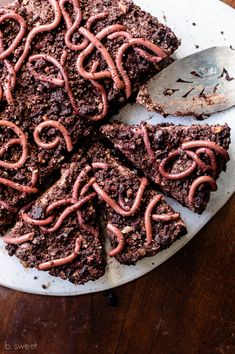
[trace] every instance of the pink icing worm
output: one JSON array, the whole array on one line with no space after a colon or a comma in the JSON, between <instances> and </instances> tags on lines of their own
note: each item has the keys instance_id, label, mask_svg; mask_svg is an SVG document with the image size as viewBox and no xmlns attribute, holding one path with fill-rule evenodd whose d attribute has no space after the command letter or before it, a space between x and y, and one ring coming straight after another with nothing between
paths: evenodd
<instances>
[{"instance_id":1,"label":"pink icing worm","mask_svg":"<svg viewBox=\"0 0 235 354\"><path fill-rule=\"evenodd\" d=\"M192 160L194 160L199 168L204 172L208 170L209 168L210 170L210 166L206 165L195 152L188 150L184 150L188 156L192 158Z\"/></svg>"},{"instance_id":2,"label":"pink icing worm","mask_svg":"<svg viewBox=\"0 0 235 354\"><path fill-rule=\"evenodd\" d=\"M197 190L200 185L206 183L210 184L212 192L217 190L217 185L215 181L212 177L208 176L200 176L202 177L198 177L192 184L189 191L188 200L190 204L194 204L194 200L195 194Z\"/></svg>"},{"instance_id":3,"label":"pink icing worm","mask_svg":"<svg viewBox=\"0 0 235 354\"><path fill-rule=\"evenodd\" d=\"M107 17L109 14L109 12L107 11L103 11L105 12L100 13L90 16L88 20L87 19L86 28L90 31L93 24L97 21L107 18ZM89 44L89 41L88 42Z\"/></svg>"},{"instance_id":4,"label":"pink icing worm","mask_svg":"<svg viewBox=\"0 0 235 354\"><path fill-rule=\"evenodd\" d=\"M46 210L46 214L50 214L55 209L62 206L71 204L72 203L72 199L70 198L65 198L60 200L59 200L50 204L47 208Z\"/></svg>"},{"instance_id":5,"label":"pink icing worm","mask_svg":"<svg viewBox=\"0 0 235 354\"><path fill-rule=\"evenodd\" d=\"M11 90L14 89L16 81L16 75L13 67L9 62L8 60L4 60L4 62L7 68L8 72L7 80L5 86L4 92L5 92L6 99L9 105L13 105L14 103L14 101Z\"/></svg>"},{"instance_id":6,"label":"pink icing worm","mask_svg":"<svg viewBox=\"0 0 235 354\"><path fill-rule=\"evenodd\" d=\"M91 170L91 166L87 165L81 172L77 178L74 184L73 188L72 199L71 199L73 203L79 202L78 201L78 196L79 190L83 181L87 175ZM89 232L96 237L97 237L98 233L94 228L90 226L85 224L83 220L81 210L77 209L77 216L80 227ZM91 178L89 182L84 185L80 192L80 196L82 197L86 196L85 195L93 184L95 181L95 177Z\"/></svg>"},{"instance_id":7,"label":"pink icing worm","mask_svg":"<svg viewBox=\"0 0 235 354\"><path fill-rule=\"evenodd\" d=\"M72 200L74 203L78 202L78 198L79 190L83 181L88 174L91 170L91 166L88 165L84 167L84 168L80 173L77 178L74 184L72 194ZM85 226L82 216L81 212L78 208L77 213L78 221L80 226L84 228ZM82 189L80 193L81 196L84 196L88 190L90 186L90 185L88 182Z\"/></svg>"},{"instance_id":8,"label":"pink icing worm","mask_svg":"<svg viewBox=\"0 0 235 354\"><path fill-rule=\"evenodd\" d=\"M153 210L158 203L162 200L162 196L160 195L156 195L150 202L146 209L145 214L145 226L147 242L149 244L151 243L153 238L152 231L152 214Z\"/></svg>"},{"instance_id":9,"label":"pink icing worm","mask_svg":"<svg viewBox=\"0 0 235 354\"><path fill-rule=\"evenodd\" d=\"M72 91L71 86L70 88L68 77L66 72L62 65L55 59L52 57L46 54L36 54L38 55L34 55L29 58L29 62L32 62L42 59L49 62L58 68L63 78L66 92L67 92L69 98L72 106L74 110L74 112L78 113L78 108L74 97ZM54 83L53 84L57 85L59 79L60 82L60 79L57 78L56 77L54 81L50 76L49 80ZM36 80L38 77L39 76L36 76Z\"/></svg>"},{"instance_id":10,"label":"pink icing worm","mask_svg":"<svg viewBox=\"0 0 235 354\"><path fill-rule=\"evenodd\" d=\"M81 172L77 178L75 182L73 187L72 202L74 203L78 202L78 196L79 190L83 181L88 174L91 170L91 166L87 165ZM88 232L95 237L97 237L98 233L96 229L89 225L86 225L83 220L82 213L80 209L78 209L77 212L77 216L80 227ZM95 177L91 178L89 182L84 185L80 192L80 196L83 197L85 196L89 189L93 184L95 181Z\"/></svg>"},{"instance_id":11,"label":"pink icing worm","mask_svg":"<svg viewBox=\"0 0 235 354\"><path fill-rule=\"evenodd\" d=\"M38 179L39 175L38 170L34 170L32 171L31 186L34 187L35 187L38 181Z\"/></svg>"},{"instance_id":12,"label":"pink icing worm","mask_svg":"<svg viewBox=\"0 0 235 354\"><path fill-rule=\"evenodd\" d=\"M58 75L58 77L49 76L42 74L37 73L31 66L31 71L36 81L37 80L45 83L49 83L53 85L63 87L64 85L64 81L61 77L61 75ZM61 74L60 72L59 74Z\"/></svg>"},{"instance_id":13,"label":"pink icing worm","mask_svg":"<svg viewBox=\"0 0 235 354\"><path fill-rule=\"evenodd\" d=\"M68 52L68 51L64 49L61 56L60 61L61 66L65 66L67 60Z\"/></svg>"},{"instance_id":14,"label":"pink icing worm","mask_svg":"<svg viewBox=\"0 0 235 354\"><path fill-rule=\"evenodd\" d=\"M108 164L100 162L95 162L91 164L93 169L108 169Z\"/></svg>"},{"instance_id":15,"label":"pink icing worm","mask_svg":"<svg viewBox=\"0 0 235 354\"><path fill-rule=\"evenodd\" d=\"M154 152L151 147L151 144L149 138L147 129L145 125L142 125L141 128L143 139L145 146L146 149L151 160L153 161L155 160L155 156Z\"/></svg>"},{"instance_id":16,"label":"pink icing worm","mask_svg":"<svg viewBox=\"0 0 235 354\"><path fill-rule=\"evenodd\" d=\"M94 121L98 121L102 119L107 115L108 111L108 100L106 91L103 85L94 80L90 80L93 85L97 90L100 94L102 99L103 109L101 113L94 116L93 117L89 116L87 117L91 120ZM96 70L99 64L98 62L94 62L92 68L91 73L95 73Z\"/></svg>"},{"instance_id":17,"label":"pink icing worm","mask_svg":"<svg viewBox=\"0 0 235 354\"><path fill-rule=\"evenodd\" d=\"M16 74L13 67L7 59L4 59L4 63L7 69L8 73L7 80L5 84L4 85L4 91L6 98L7 101L9 105L13 105L14 103L14 101L12 95L11 90L14 89L16 82ZM1 53L4 51L3 38L2 32L0 30L0 49ZM1 96L0 100L1 102L3 92L2 91L2 86L1 89Z\"/></svg>"},{"instance_id":18,"label":"pink icing worm","mask_svg":"<svg viewBox=\"0 0 235 354\"><path fill-rule=\"evenodd\" d=\"M76 0L60 0L59 3L61 10L63 16L66 24L67 30L66 34L65 35L65 40L66 46L72 50L82 50L88 45L88 41L84 41L80 44L77 45L73 43L71 39L73 35L76 30L80 26L82 19L82 13L79 4L80 3ZM72 21L69 16L65 8L65 3L69 3L72 4L76 17L74 23L72 23Z\"/></svg>"},{"instance_id":19,"label":"pink icing worm","mask_svg":"<svg viewBox=\"0 0 235 354\"><path fill-rule=\"evenodd\" d=\"M1 207L5 209L10 212L16 213L18 210L18 209L12 206L8 203L4 202L6 201L0 200L0 210L1 208Z\"/></svg>"},{"instance_id":20,"label":"pink icing worm","mask_svg":"<svg viewBox=\"0 0 235 354\"><path fill-rule=\"evenodd\" d=\"M134 51L140 55L145 59L153 63L158 63L159 61L159 57L154 56L148 53L144 50L140 48L134 48ZM118 31L120 32L115 32L109 35L108 38L108 39L112 40L118 37L124 37L128 39L129 40L134 39L132 36L132 35L125 31Z\"/></svg>"},{"instance_id":21,"label":"pink icing worm","mask_svg":"<svg viewBox=\"0 0 235 354\"><path fill-rule=\"evenodd\" d=\"M46 208L46 215L47 215L54 211L54 209L58 208L62 206L72 204L73 202L72 198L65 198L60 200L59 200L52 203ZM46 221L46 223L41 223L43 224L39 225L42 232L46 232L47 231L46 227L43 226L46 225L47 225L53 220L54 216L52 215L51 221L49 216L46 220L45 218L44 221ZM50 222L47 223L47 221L48 221Z\"/></svg>"},{"instance_id":22,"label":"pink icing worm","mask_svg":"<svg viewBox=\"0 0 235 354\"><path fill-rule=\"evenodd\" d=\"M91 80L96 80L108 78L112 78L117 89L121 89L123 87L123 83L119 77L115 64L112 58L105 47L101 42L101 40L109 35L110 33L122 30L126 27L117 24L113 25L107 27L102 30L95 36L89 31L82 27L79 28L79 33L86 37L91 42L78 57L76 66L79 73L83 78ZM106 61L110 71L104 71L96 73L87 72L83 66L84 62L88 56L92 53L95 48L99 50Z\"/></svg>"},{"instance_id":23,"label":"pink icing worm","mask_svg":"<svg viewBox=\"0 0 235 354\"><path fill-rule=\"evenodd\" d=\"M93 185L93 188L100 197L102 199L117 213L125 217L133 216L138 209L140 205L143 194L148 183L148 181L146 178L142 178L141 181L140 186L137 192L136 197L132 206L130 210L128 211L124 210L110 197L108 195L99 185L96 181Z\"/></svg>"},{"instance_id":24,"label":"pink icing worm","mask_svg":"<svg viewBox=\"0 0 235 354\"><path fill-rule=\"evenodd\" d=\"M132 89L130 80L123 66L123 57L128 48L132 46L141 45L145 47L155 53L159 58L158 62L167 57L167 56L160 47L145 39L141 38L135 38L129 40L128 43L125 43L120 47L116 56L116 65L121 75L124 82L125 86L126 97L129 98L130 97L132 93Z\"/></svg>"},{"instance_id":25,"label":"pink icing worm","mask_svg":"<svg viewBox=\"0 0 235 354\"><path fill-rule=\"evenodd\" d=\"M82 19L82 15L78 0L60 0L60 5L62 14L66 23L67 31L65 35L65 40L66 46L72 50L78 51L84 49L88 46L89 42L87 39L84 39L82 43L78 44L74 44L72 41L72 37L75 32L80 26ZM92 24L97 21L105 18L108 14L108 12L104 12L92 16L89 18L86 24L87 29L90 31ZM74 23L73 24L64 6L67 2L70 2L73 6L76 16Z\"/></svg>"},{"instance_id":26,"label":"pink icing worm","mask_svg":"<svg viewBox=\"0 0 235 354\"><path fill-rule=\"evenodd\" d=\"M0 177L0 184L2 184L13 189L20 191L20 192L29 194L33 193L37 193L38 191L38 189L34 187L25 186L18 183L16 183L7 179Z\"/></svg>"},{"instance_id":27,"label":"pink icing worm","mask_svg":"<svg viewBox=\"0 0 235 354\"><path fill-rule=\"evenodd\" d=\"M80 196L84 196L88 191L91 186L93 185L96 180L95 177L92 177L89 181L89 182L85 184L81 190L80 195Z\"/></svg>"},{"instance_id":28,"label":"pink icing worm","mask_svg":"<svg viewBox=\"0 0 235 354\"><path fill-rule=\"evenodd\" d=\"M35 233L33 232L31 232L19 237L9 237L7 236L3 237L3 241L8 244L20 244L30 241L32 241L34 237Z\"/></svg>"},{"instance_id":29,"label":"pink icing worm","mask_svg":"<svg viewBox=\"0 0 235 354\"><path fill-rule=\"evenodd\" d=\"M0 25L3 21L8 20L14 20L19 24L20 28L18 33L16 37L11 44L8 49L1 51L0 58L0 60L3 60L7 58L18 46L20 42L23 38L25 34L26 30L26 23L25 21L20 15L13 12L8 12L10 13L3 14L0 18Z\"/></svg>"},{"instance_id":30,"label":"pink icing worm","mask_svg":"<svg viewBox=\"0 0 235 354\"><path fill-rule=\"evenodd\" d=\"M67 207L59 217L53 227L46 230L47 233L52 233L58 230L61 226L65 219L72 213L76 211L83 205L95 197L96 197L96 193L91 193L82 199L78 202L69 207Z\"/></svg>"},{"instance_id":31,"label":"pink icing worm","mask_svg":"<svg viewBox=\"0 0 235 354\"><path fill-rule=\"evenodd\" d=\"M77 215L79 224L82 229L88 232L95 237L98 237L99 232L93 227L84 223L82 216L81 210L77 210Z\"/></svg>"},{"instance_id":32,"label":"pink icing worm","mask_svg":"<svg viewBox=\"0 0 235 354\"><path fill-rule=\"evenodd\" d=\"M73 186L72 197L72 198L76 203L78 199L78 193L81 186L82 181L84 180L87 175L91 170L91 166L88 165L84 167L84 168L78 176Z\"/></svg>"},{"instance_id":33,"label":"pink icing worm","mask_svg":"<svg viewBox=\"0 0 235 354\"><path fill-rule=\"evenodd\" d=\"M193 159L192 165L188 167L185 171L178 173L173 174L169 173L165 170L165 166L174 158L179 156L182 154L182 150L179 149L169 154L169 156L162 161L159 166L159 171L163 177L164 177L171 180L179 180L187 177L191 175L195 170L197 166L196 160L195 162ZM189 151L185 151L186 154Z\"/></svg>"},{"instance_id":34,"label":"pink icing worm","mask_svg":"<svg viewBox=\"0 0 235 354\"><path fill-rule=\"evenodd\" d=\"M159 214L154 214L152 215L152 219L155 221L160 221L165 222L174 221L179 219L180 215L179 213L175 213L171 214L161 214L157 215Z\"/></svg>"},{"instance_id":35,"label":"pink icing worm","mask_svg":"<svg viewBox=\"0 0 235 354\"><path fill-rule=\"evenodd\" d=\"M76 259L79 254L81 247L82 241L81 237L80 237L76 239L76 242L74 252L70 255L66 257L50 261L39 264L38 269L41 270L47 270L57 266L61 266L69 263Z\"/></svg>"},{"instance_id":36,"label":"pink icing worm","mask_svg":"<svg viewBox=\"0 0 235 354\"><path fill-rule=\"evenodd\" d=\"M108 224L107 227L108 230L114 234L117 238L118 242L118 246L110 251L109 254L110 258L111 257L118 255L123 249L125 245L125 240L123 235L121 231L115 226L111 224Z\"/></svg>"},{"instance_id":37,"label":"pink icing worm","mask_svg":"<svg viewBox=\"0 0 235 354\"><path fill-rule=\"evenodd\" d=\"M0 86L0 103L2 101L3 95L3 90L1 84Z\"/></svg>"},{"instance_id":38,"label":"pink icing worm","mask_svg":"<svg viewBox=\"0 0 235 354\"><path fill-rule=\"evenodd\" d=\"M21 140L16 138L17 139L12 139L10 140L6 143L0 148L0 156L1 156L6 152L13 146L17 145L21 145Z\"/></svg>"},{"instance_id":39,"label":"pink icing worm","mask_svg":"<svg viewBox=\"0 0 235 354\"><path fill-rule=\"evenodd\" d=\"M62 54L60 58L60 63L62 67L65 67L68 55L68 51L65 49L64 48ZM62 75L60 71L58 74L58 85L59 87L60 85L59 86L60 81L59 80L62 80ZM63 83L64 85L64 82Z\"/></svg>"},{"instance_id":40,"label":"pink icing worm","mask_svg":"<svg viewBox=\"0 0 235 354\"><path fill-rule=\"evenodd\" d=\"M18 126L13 123L9 121L4 120L0 120L0 127L5 127L9 128L14 131L17 136L18 134L19 140L20 138L20 143L22 147L22 155L20 159L16 162L11 162L1 161L0 159L0 167L3 167L9 169L17 169L23 166L26 161L28 153L28 144L26 136L23 132Z\"/></svg>"},{"instance_id":41,"label":"pink icing worm","mask_svg":"<svg viewBox=\"0 0 235 354\"><path fill-rule=\"evenodd\" d=\"M65 70L61 64L55 59L49 55L45 54L35 54L37 55L32 55L29 59L29 61L30 63L34 61L36 61L40 59L44 59L44 60L49 62L57 67L60 71L64 81L65 89L68 95L72 106L75 112L78 113L78 108L71 88L69 84L69 81L68 76ZM56 78L55 79L53 82L56 86L56 83L61 79ZM52 78L49 79L52 80Z\"/></svg>"},{"instance_id":42,"label":"pink icing worm","mask_svg":"<svg viewBox=\"0 0 235 354\"><path fill-rule=\"evenodd\" d=\"M119 194L118 198L118 202L122 209L126 211L130 211L131 208L127 205L126 205L124 201L123 196L120 192Z\"/></svg>"},{"instance_id":43,"label":"pink icing worm","mask_svg":"<svg viewBox=\"0 0 235 354\"><path fill-rule=\"evenodd\" d=\"M28 224L34 226L43 226L47 225L51 223L54 217L53 216L49 216L48 218L41 220L34 219L30 217L29 216L27 213L22 213L21 216L24 221Z\"/></svg>"},{"instance_id":44,"label":"pink icing worm","mask_svg":"<svg viewBox=\"0 0 235 354\"><path fill-rule=\"evenodd\" d=\"M169 154L169 156L161 162L159 166L159 170L163 177L173 180L178 180L187 177L192 174L196 167L196 165L204 172L208 170L208 166L200 159L199 155L203 154L207 154L210 159L211 164L210 167L213 173L213 176L216 176L217 168L218 168L215 153L212 151L214 150L218 153L223 156L223 157L227 162L229 159L229 154L224 148L217 144L213 142L205 140L198 140L194 141L187 142L182 144L182 148L188 156L192 158L193 164L186 170L180 173L176 174L172 174L168 173L165 169L166 164L168 164L171 159L178 156L183 152L179 149ZM194 152L186 149L192 149L194 148L199 148Z\"/></svg>"},{"instance_id":45,"label":"pink icing worm","mask_svg":"<svg viewBox=\"0 0 235 354\"><path fill-rule=\"evenodd\" d=\"M208 148L202 148L204 147L197 149L196 152L197 155L206 154L210 159L211 165L211 169L213 173L214 178L215 177L217 172L217 167L218 169L216 157L214 152Z\"/></svg>"},{"instance_id":46,"label":"pink icing worm","mask_svg":"<svg viewBox=\"0 0 235 354\"><path fill-rule=\"evenodd\" d=\"M72 151L73 147L72 141L68 132L66 128L60 123L56 121L51 120L47 120L39 124L35 129L33 134L34 138L35 141L38 146L44 149L51 149L55 148L59 145L60 141L60 137L56 137L54 141L49 143L46 143L42 142L39 135L43 129L50 127L54 128L60 131L60 132L63 136L66 144L67 149L69 152Z\"/></svg>"},{"instance_id":47,"label":"pink icing worm","mask_svg":"<svg viewBox=\"0 0 235 354\"><path fill-rule=\"evenodd\" d=\"M216 151L224 157L225 161L229 161L230 158L228 153L224 148L217 144L211 141L207 140L198 140L194 141L190 141L182 144L182 149L187 149L198 148L202 147L209 148Z\"/></svg>"},{"instance_id":48,"label":"pink icing worm","mask_svg":"<svg viewBox=\"0 0 235 354\"><path fill-rule=\"evenodd\" d=\"M34 38L37 34L55 29L59 24L61 20L61 13L59 5L57 1L58 0L49 0L50 3L53 8L54 12L55 15L54 20L52 23L39 26L36 27L31 30L28 35L26 39L24 50L22 54L15 65L14 70L15 68L16 74L20 70L23 64L23 63L28 55L31 48L31 45Z\"/></svg>"},{"instance_id":49,"label":"pink icing worm","mask_svg":"<svg viewBox=\"0 0 235 354\"><path fill-rule=\"evenodd\" d=\"M87 165L81 172L78 177L73 187L73 194L72 201L77 203L78 199L78 192L80 188L82 181L87 175L90 171L91 167ZM80 227L88 232L95 237L97 237L98 233L96 229L91 226L84 223L81 210L79 208L77 211L77 216ZM83 197L85 196L89 189L93 184L95 181L95 177L91 178L89 182L84 185L80 192L80 196Z\"/></svg>"}]
</instances>

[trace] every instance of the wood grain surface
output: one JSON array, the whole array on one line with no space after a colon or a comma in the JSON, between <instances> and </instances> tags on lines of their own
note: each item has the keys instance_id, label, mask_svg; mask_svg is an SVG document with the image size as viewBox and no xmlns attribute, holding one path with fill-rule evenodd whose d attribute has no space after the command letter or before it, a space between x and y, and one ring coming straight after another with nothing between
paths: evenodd
<instances>
[{"instance_id":1,"label":"wood grain surface","mask_svg":"<svg viewBox=\"0 0 235 354\"><path fill-rule=\"evenodd\" d=\"M0 287L0 353L79 354L91 354L95 353L110 354L140 354L144 353L149 354L209 354L213 353L224 354L235 354L235 249L234 245L235 235L235 194L226 205L189 244L168 261L155 270L138 280L109 292L69 298L55 298L30 295L10 290ZM235 8L235 0L224 1Z\"/></svg>"}]
</instances>

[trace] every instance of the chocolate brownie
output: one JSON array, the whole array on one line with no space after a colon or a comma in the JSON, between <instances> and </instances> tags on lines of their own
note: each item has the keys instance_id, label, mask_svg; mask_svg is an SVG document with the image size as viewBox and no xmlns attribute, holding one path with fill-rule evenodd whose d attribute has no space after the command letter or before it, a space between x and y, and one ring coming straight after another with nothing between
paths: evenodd
<instances>
[{"instance_id":1,"label":"chocolate brownie","mask_svg":"<svg viewBox=\"0 0 235 354\"><path fill-rule=\"evenodd\" d=\"M88 138L98 122L110 114L137 93L140 86L151 76L156 73L178 46L179 41L170 29L158 22L156 18L145 12L128 0L58 0L19 0L0 10L0 70L1 80L0 91L1 111L0 138L0 181L1 185L0 196L0 221L2 225L10 224L15 210L27 202L31 195L41 190L49 175L58 168L76 143L83 137ZM9 161L16 163L15 167L10 165ZM15 126L9 127L8 121Z\"/></svg>"},{"instance_id":2,"label":"chocolate brownie","mask_svg":"<svg viewBox=\"0 0 235 354\"><path fill-rule=\"evenodd\" d=\"M15 225L3 238L7 244L6 248L11 256L14 255L19 258L24 267L35 267L41 270L49 271L51 275L58 276L63 279L67 279L75 284L79 284L99 278L104 274L106 263L103 251L103 241L99 231L94 203L96 197L96 193L89 189L89 177L88 173L90 169L85 158L78 153L70 164L64 166L61 177L50 189L37 200L21 210L19 214L19 220Z\"/></svg>"},{"instance_id":3,"label":"chocolate brownie","mask_svg":"<svg viewBox=\"0 0 235 354\"><path fill-rule=\"evenodd\" d=\"M182 204L197 213L201 214L206 207L210 197L210 192L217 189L216 181L222 170L226 170L226 163L229 159L229 155L227 151L230 143L230 128L226 125L219 125L211 126L207 125L177 126L170 124L152 125L144 123L140 125L129 125L118 122L114 122L101 127L101 130L107 139L137 168L143 172L145 176L149 178L158 185L166 195L174 198Z\"/></svg>"},{"instance_id":4,"label":"chocolate brownie","mask_svg":"<svg viewBox=\"0 0 235 354\"><path fill-rule=\"evenodd\" d=\"M111 150L106 148L100 143L95 143L90 149L88 153L92 161L92 166L94 170L94 178L92 186L99 196L100 205L106 225L107 232L112 248L109 255L116 258L119 262L127 265L134 264L139 260L145 257L152 256L170 245L182 236L186 234L186 228L178 213L175 213L173 209L167 204L162 196L157 193L150 187L146 178L139 178L135 172L122 165L120 161L114 156Z\"/></svg>"}]
</instances>

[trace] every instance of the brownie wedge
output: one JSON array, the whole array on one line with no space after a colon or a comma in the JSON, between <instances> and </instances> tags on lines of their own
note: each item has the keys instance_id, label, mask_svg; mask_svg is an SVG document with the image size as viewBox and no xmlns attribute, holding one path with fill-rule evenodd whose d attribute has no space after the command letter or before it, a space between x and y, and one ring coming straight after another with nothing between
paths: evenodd
<instances>
[{"instance_id":1,"label":"brownie wedge","mask_svg":"<svg viewBox=\"0 0 235 354\"><path fill-rule=\"evenodd\" d=\"M183 205L197 213L201 214L205 209L209 200L211 191L215 191L217 187L216 181L222 170L226 171L226 164L229 159L228 151L230 142L230 129L227 124L211 126L205 124L188 126L168 124L151 125L144 123L140 125L129 125L118 122L114 122L101 127L101 131L110 142L137 168L143 172L146 177L151 179L167 196L174 198Z\"/></svg>"},{"instance_id":2,"label":"brownie wedge","mask_svg":"<svg viewBox=\"0 0 235 354\"><path fill-rule=\"evenodd\" d=\"M17 210L34 197L36 193L41 193L48 178L61 164L73 150L74 145L80 142L83 138L87 139L95 130L98 122L110 115L137 93L138 89L147 79L155 74L167 61L168 56L174 52L180 42L169 28L163 25L154 17L143 11L130 0L80 0L18 0L10 5L0 9L0 29L1 33L0 44L0 108L1 114L0 123L0 228L11 224ZM7 162L15 162L15 168ZM15 125L9 129L9 123Z\"/></svg>"},{"instance_id":3,"label":"brownie wedge","mask_svg":"<svg viewBox=\"0 0 235 354\"><path fill-rule=\"evenodd\" d=\"M6 247L10 255L18 257L24 267L32 267L44 271L48 270L51 275L60 277L66 279L75 284L82 284L90 280L95 280L102 276L105 272L106 262L103 250L103 240L100 234L97 222L97 217L94 202L96 195L95 191L90 191L88 183L89 179L88 173L89 169L85 158L78 154L70 164L64 166L61 177L51 188L38 199L21 210L19 214L19 219L15 225L3 238L7 245Z\"/></svg>"},{"instance_id":4,"label":"brownie wedge","mask_svg":"<svg viewBox=\"0 0 235 354\"><path fill-rule=\"evenodd\" d=\"M92 166L94 170L94 183L91 185L99 196L100 208L103 212L108 237L110 241L112 248L109 255L116 258L118 262L128 265L134 264L139 260L145 257L153 256L163 249L168 247L174 242L182 236L186 234L186 228L180 217L180 214L175 212L165 201L163 197L157 193L150 187L146 178L139 178L136 173L126 167L114 156L112 151L106 148L100 143L95 143L88 152L92 162Z\"/></svg>"}]
</instances>

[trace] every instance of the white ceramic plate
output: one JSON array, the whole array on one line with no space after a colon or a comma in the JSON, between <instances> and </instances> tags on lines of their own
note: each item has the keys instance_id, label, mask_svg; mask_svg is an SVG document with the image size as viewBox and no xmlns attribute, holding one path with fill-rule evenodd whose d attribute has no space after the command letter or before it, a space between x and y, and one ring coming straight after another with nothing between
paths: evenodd
<instances>
[{"instance_id":1,"label":"white ceramic plate","mask_svg":"<svg viewBox=\"0 0 235 354\"><path fill-rule=\"evenodd\" d=\"M65 296L84 294L103 290L115 287L131 281L145 274L158 266L174 254L196 235L199 231L227 201L235 190L235 107L225 112L213 115L206 122L213 124L228 122L232 129L232 143L230 149L231 160L228 164L227 174L222 173L218 183L219 188L217 193L212 194L211 200L207 209L201 217L180 206L176 201L168 200L172 207L180 212L188 227L188 235L175 243L168 249L151 258L144 259L135 266L121 266L114 260L109 260L106 274L98 280L84 285L76 286L66 281L52 277L48 273L35 270L25 270L15 257L9 257L4 249L3 241L0 241L0 284L10 288L32 293L48 295L67 295ZM175 57L180 58L206 48L217 45L232 46L235 50L235 10L215 0L134 0L137 4L157 17L171 27L182 40L182 44ZM189 125L196 121L190 118L175 118L169 117L165 119L157 114L150 114L144 109L136 105L126 106L116 118L131 123L135 123L148 119L152 116L151 122L155 123L164 122L184 123Z\"/></svg>"}]
</instances>

